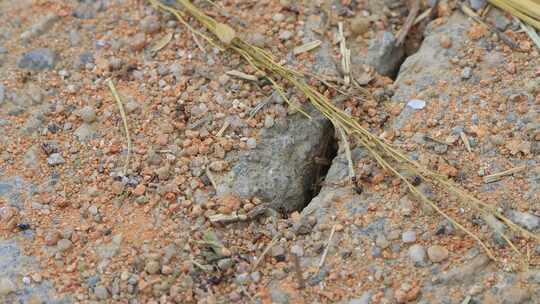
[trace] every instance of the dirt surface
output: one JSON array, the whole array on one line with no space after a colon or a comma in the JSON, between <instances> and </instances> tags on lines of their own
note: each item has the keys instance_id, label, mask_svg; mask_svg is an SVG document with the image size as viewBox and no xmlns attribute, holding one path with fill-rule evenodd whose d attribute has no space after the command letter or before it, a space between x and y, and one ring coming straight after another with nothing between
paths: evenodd
<instances>
[{"instance_id":1,"label":"dirt surface","mask_svg":"<svg viewBox=\"0 0 540 304\"><path fill-rule=\"evenodd\" d=\"M247 80L227 73L233 70L260 77L239 55L220 51L170 16L157 11L144 1L36 1L0 1L0 303L537 303L540 275L535 269L540 253L535 241L512 235L513 241L532 263L527 271L519 266L520 259L493 229L506 229L496 219L490 224L454 198L423 185L423 192L497 251L497 261L490 261L476 241L411 196L396 178L380 169L364 149L353 142L353 157L358 183L350 184L342 141L322 116L310 121L286 103L263 77ZM335 35L338 23L343 22L352 57L354 75L371 94L367 97L348 87L307 80L348 113L359 119L366 128L407 152L408 156L448 177L531 232L540 229L540 52L512 18L492 8L484 18L515 42L515 49L462 14L453 2L439 1L431 16L417 24L403 47L395 48L394 37L408 14L407 4L393 1L316 1L305 4L293 1L242 1L194 2L211 16L229 23L249 42L269 50L282 63L326 76L329 82L343 78ZM129 151L121 112L106 80L112 80L121 98L133 147ZM294 56L293 48L318 38L322 41L320 48ZM517 172L492 183L484 183L484 176L522 166ZM211 223L215 215L243 215L242 220L228 225ZM286 86L286 96L296 104L310 110L305 97ZM480 12L486 7L480 0L469 3ZM334 87L352 94L344 98Z\"/></svg>"}]
</instances>

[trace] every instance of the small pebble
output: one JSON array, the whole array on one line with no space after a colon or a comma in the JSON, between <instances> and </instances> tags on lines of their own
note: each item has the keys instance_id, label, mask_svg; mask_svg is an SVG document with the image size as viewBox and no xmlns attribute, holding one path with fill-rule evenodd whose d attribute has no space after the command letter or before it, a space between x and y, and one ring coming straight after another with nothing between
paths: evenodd
<instances>
[{"instance_id":1,"label":"small pebble","mask_svg":"<svg viewBox=\"0 0 540 304\"><path fill-rule=\"evenodd\" d=\"M405 243L414 243L416 240L416 232L412 230L409 230L402 233L402 241Z\"/></svg>"},{"instance_id":2,"label":"small pebble","mask_svg":"<svg viewBox=\"0 0 540 304\"><path fill-rule=\"evenodd\" d=\"M84 123L93 123L96 119L96 114L95 110L91 107L89 106L85 106L80 110L79 114Z\"/></svg>"},{"instance_id":3,"label":"small pebble","mask_svg":"<svg viewBox=\"0 0 540 304\"><path fill-rule=\"evenodd\" d=\"M265 115L264 126L266 128L270 128L274 126L274 118L272 116L268 115L266 117Z\"/></svg>"},{"instance_id":4,"label":"small pebble","mask_svg":"<svg viewBox=\"0 0 540 304\"><path fill-rule=\"evenodd\" d=\"M465 67L462 71L461 75L461 79L466 80L471 78L472 74L472 69L469 67Z\"/></svg>"},{"instance_id":5,"label":"small pebble","mask_svg":"<svg viewBox=\"0 0 540 304\"><path fill-rule=\"evenodd\" d=\"M301 257L304 255L304 251L302 247L303 246L297 245L299 244L294 244L291 248L291 253L295 254L296 256Z\"/></svg>"},{"instance_id":6,"label":"small pebble","mask_svg":"<svg viewBox=\"0 0 540 304\"><path fill-rule=\"evenodd\" d=\"M425 264L426 258L426 252L423 246L418 244L415 244L409 248L409 256L412 261L415 265L416 266L422 266Z\"/></svg>"},{"instance_id":7,"label":"small pebble","mask_svg":"<svg viewBox=\"0 0 540 304\"><path fill-rule=\"evenodd\" d=\"M351 26L351 32L355 35L361 35L365 33L369 30L370 24L370 19L359 14L354 18L351 21L350 28Z\"/></svg>"},{"instance_id":8,"label":"small pebble","mask_svg":"<svg viewBox=\"0 0 540 304\"><path fill-rule=\"evenodd\" d=\"M246 142L247 147L250 149L255 149L257 145L256 139L253 138L249 138Z\"/></svg>"},{"instance_id":9,"label":"small pebble","mask_svg":"<svg viewBox=\"0 0 540 304\"><path fill-rule=\"evenodd\" d=\"M276 13L278 14L273 15L272 20L276 22L281 22L285 20L285 15L281 13Z\"/></svg>"},{"instance_id":10,"label":"small pebble","mask_svg":"<svg viewBox=\"0 0 540 304\"><path fill-rule=\"evenodd\" d=\"M441 262L447 259L449 254L447 249L444 247L437 245L435 245L428 248L427 253L429 258L432 262L437 263Z\"/></svg>"},{"instance_id":11,"label":"small pebble","mask_svg":"<svg viewBox=\"0 0 540 304\"><path fill-rule=\"evenodd\" d=\"M146 263L145 267L145 271L150 274L156 274L160 271L161 267L160 263L158 261L154 260L148 260Z\"/></svg>"},{"instance_id":12,"label":"small pebble","mask_svg":"<svg viewBox=\"0 0 540 304\"><path fill-rule=\"evenodd\" d=\"M62 239L57 242L57 248L60 252L64 252L72 248L72 243L70 240L66 239Z\"/></svg>"},{"instance_id":13,"label":"small pebble","mask_svg":"<svg viewBox=\"0 0 540 304\"><path fill-rule=\"evenodd\" d=\"M107 289L103 286L99 285L94 288L94 293L97 299L101 300L105 300L109 298L109 293Z\"/></svg>"},{"instance_id":14,"label":"small pebble","mask_svg":"<svg viewBox=\"0 0 540 304\"><path fill-rule=\"evenodd\" d=\"M293 33L291 31L285 30L286 31L282 31L279 35L279 39L285 41L286 41L292 38L293 37Z\"/></svg>"},{"instance_id":15,"label":"small pebble","mask_svg":"<svg viewBox=\"0 0 540 304\"><path fill-rule=\"evenodd\" d=\"M66 163L65 162L65 161L61 154L59 153L52 153L47 159L47 161L48 165L53 166L54 166Z\"/></svg>"},{"instance_id":16,"label":"small pebble","mask_svg":"<svg viewBox=\"0 0 540 304\"><path fill-rule=\"evenodd\" d=\"M149 34L156 32L160 29L160 23L157 16L147 16L141 20L140 25L141 30L146 33Z\"/></svg>"}]
</instances>

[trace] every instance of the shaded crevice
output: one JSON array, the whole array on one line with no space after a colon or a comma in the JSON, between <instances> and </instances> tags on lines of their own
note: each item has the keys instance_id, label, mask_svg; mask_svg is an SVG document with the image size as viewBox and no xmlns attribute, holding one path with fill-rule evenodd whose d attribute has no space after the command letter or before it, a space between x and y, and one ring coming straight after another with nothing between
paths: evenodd
<instances>
[{"instance_id":1,"label":"shaded crevice","mask_svg":"<svg viewBox=\"0 0 540 304\"><path fill-rule=\"evenodd\" d=\"M311 174L307 178L308 187L306 187L307 191L305 197L306 199L302 208L302 209L306 207L311 202L313 198L317 196L321 190L327 174L330 168L335 157L337 157L338 149L338 144L337 140L334 135L335 134L333 126L331 131L326 141L321 149L319 156L315 157L313 161L314 167Z\"/></svg>"}]
</instances>

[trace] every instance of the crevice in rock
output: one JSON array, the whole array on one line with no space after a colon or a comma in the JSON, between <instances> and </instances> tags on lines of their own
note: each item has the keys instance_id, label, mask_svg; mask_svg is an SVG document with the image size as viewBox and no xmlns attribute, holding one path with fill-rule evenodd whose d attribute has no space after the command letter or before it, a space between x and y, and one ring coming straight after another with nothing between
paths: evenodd
<instances>
[{"instance_id":1,"label":"crevice in rock","mask_svg":"<svg viewBox=\"0 0 540 304\"><path fill-rule=\"evenodd\" d=\"M305 188L307 192L305 196L306 200L304 205L302 209L309 205L313 198L317 196L320 192L329 170L335 157L337 157L338 149L338 144L337 140L334 135L335 134L333 126L332 129L321 150L320 156L316 156L313 161L315 164L315 169L311 172L311 176L306 176L306 180L307 186Z\"/></svg>"}]
</instances>

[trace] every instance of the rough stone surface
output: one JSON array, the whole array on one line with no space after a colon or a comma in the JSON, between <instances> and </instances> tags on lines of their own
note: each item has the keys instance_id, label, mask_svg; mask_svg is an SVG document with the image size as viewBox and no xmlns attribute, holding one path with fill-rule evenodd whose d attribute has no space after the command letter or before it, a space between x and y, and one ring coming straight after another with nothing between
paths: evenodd
<instances>
[{"instance_id":1,"label":"rough stone surface","mask_svg":"<svg viewBox=\"0 0 540 304\"><path fill-rule=\"evenodd\" d=\"M441 262L447 259L449 254L447 249L441 246L435 245L434 246L430 246L427 251L428 255L429 258L432 262L437 263Z\"/></svg>"},{"instance_id":2,"label":"rough stone surface","mask_svg":"<svg viewBox=\"0 0 540 304\"><path fill-rule=\"evenodd\" d=\"M57 57L56 53L52 50L48 48L38 48L24 54L17 60L17 64L19 68L34 70L39 70L50 69L54 68L56 61L56 57Z\"/></svg>"},{"instance_id":3,"label":"rough stone surface","mask_svg":"<svg viewBox=\"0 0 540 304\"><path fill-rule=\"evenodd\" d=\"M471 23L462 14L456 13L450 16L447 22L440 26L436 27L431 25L426 29L425 38L419 50L404 61L400 68L398 76L395 82L396 90L391 100L398 102L405 102L418 97L417 94L436 84L437 80L448 79L453 83L457 83L460 79L451 79L448 71L453 69L449 59L456 56L461 44L467 37L466 32L470 27ZM401 113L394 121L393 128L397 129L401 129L412 116L415 110L409 107L404 107ZM449 39L453 41L452 45L446 49L442 47L439 39L441 35L446 35ZM443 97L440 102L448 102ZM430 106L428 100L426 106Z\"/></svg>"},{"instance_id":4,"label":"rough stone surface","mask_svg":"<svg viewBox=\"0 0 540 304\"><path fill-rule=\"evenodd\" d=\"M310 111L314 116L311 122L300 114L296 114L290 117L285 121L276 121L273 128L262 130L257 145L249 152L239 156L237 161L234 161L234 157L228 161L233 164L232 170L221 179L221 183L218 187L218 196L233 192L242 197L249 197L256 196L269 203L274 207L286 210L294 210L301 209L309 199L314 181L314 174L319 167L314 161L315 157L323 155L332 130L329 122L314 112Z\"/></svg>"},{"instance_id":5,"label":"rough stone surface","mask_svg":"<svg viewBox=\"0 0 540 304\"><path fill-rule=\"evenodd\" d=\"M416 266L421 266L425 265L426 261L426 253L425 249L422 245L417 244L413 245L409 248L409 256L411 260L414 264Z\"/></svg>"},{"instance_id":6,"label":"rough stone surface","mask_svg":"<svg viewBox=\"0 0 540 304\"><path fill-rule=\"evenodd\" d=\"M511 220L527 229L532 231L538 228L540 224L540 217L534 215L529 213L522 212L510 210L506 213Z\"/></svg>"},{"instance_id":7,"label":"rough stone surface","mask_svg":"<svg viewBox=\"0 0 540 304\"><path fill-rule=\"evenodd\" d=\"M30 285L24 284L16 284L17 280L21 280L19 275L38 271L37 267L38 263L35 258L26 256L22 253L16 242L12 240L8 241L4 240L0 240L0 303L33 303L31 299L41 299L39 303L56 304L65 304L74 302L68 297L61 297L57 296L55 291L50 282L43 280L39 282L35 282Z\"/></svg>"},{"instance_id":8,"label":"rough stone surface","mask_svg":"<svg viewBox=\"0 0 540 304\"><path fill-rule=\"evenodd\" d=\"M400 65L404 59L405 53L404 48L395 44L395 38L393 34L389 32L383 32L379 35L371 40L365 59L361 56L351 58L351 61L356 64L366 64L373 67L379 74L387 76L394 76L398 70Z\"/></svg>"}]
</instances>

